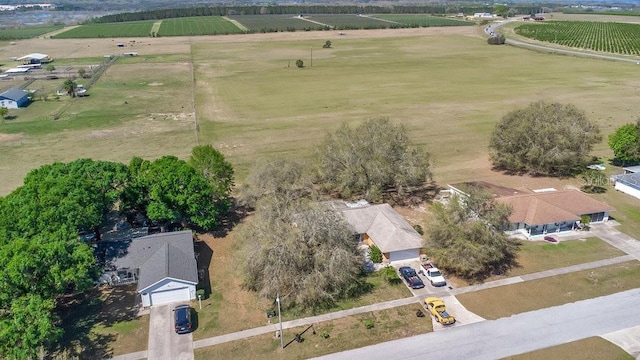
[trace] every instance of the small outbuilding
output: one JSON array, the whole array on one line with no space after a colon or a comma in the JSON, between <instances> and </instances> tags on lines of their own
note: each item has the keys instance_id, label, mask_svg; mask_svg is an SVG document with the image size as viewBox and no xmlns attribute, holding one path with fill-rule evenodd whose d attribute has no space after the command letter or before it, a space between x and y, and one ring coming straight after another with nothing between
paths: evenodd
<instances>
[{"instance_id":1,"label":"small outbuilding","mask_svg":"<svg viewBox=\"0 0 640 360\"><path fill-rule=\"evenodd\" d=\"M0 94L0 107L4 107L10 109L15 109L26 106L29 103L28 92L20 89L12 88Z\"/></svg>"},{"instance_id":2,"label":"small outbuilding","mask_svg":"<svg viewBox=\"0 0 640 360\"><path fill-rule=\"evenodd\" d=\"M52 62L54 60L49 55L40 53L33 53L17 58L17 61L21 61L26 62L33 64L37 64L48 63Z\"/></svg>"}]
</instances>

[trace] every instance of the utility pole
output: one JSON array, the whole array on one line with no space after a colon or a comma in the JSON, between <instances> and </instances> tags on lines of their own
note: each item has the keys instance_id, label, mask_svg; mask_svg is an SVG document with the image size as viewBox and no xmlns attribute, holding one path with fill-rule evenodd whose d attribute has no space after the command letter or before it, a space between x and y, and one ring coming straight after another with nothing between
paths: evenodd
<instances>
[{"instance_id":1,"label":"utility pole","mask_svg":"<svg viewBox=\"0 0 640 360\"><path fill-rule=\"evenodd\" d=\"M313 49L311 46L311 58L310 65L312 68L313 64Z\"/></svg>"},{"instance_id":2,"label":"utility pole","mask_svg":"<svg viewBox=\"0 0 640 360\"><path fill-rule=\"evenodd\" d=\"M277 296L276 300L278 308L279 324L281 345L281 349L284 349L284 342L282 324L281 309L280 298L278 293Z\"/></svg>"}]
</instances>

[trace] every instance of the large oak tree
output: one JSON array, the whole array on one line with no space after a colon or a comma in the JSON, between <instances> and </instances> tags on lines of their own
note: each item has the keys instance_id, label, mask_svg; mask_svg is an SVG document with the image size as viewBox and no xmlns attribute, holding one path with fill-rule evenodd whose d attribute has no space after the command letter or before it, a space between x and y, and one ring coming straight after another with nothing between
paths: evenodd
<instances>
[{"instance_id":1,"label":"large oak tree","mask_svg":"<svg viewBox=\"0 0 640 360\"><path fill-rule=\"evenodd\" d=\"M556 103L548 103L540 101L531 104L525 108L513 111L504 116L495 128L489 146L491 160L497 169L515 173L530 173L534 175L564 176L573 175L583 170L594 145L602 140L598 126L587 118L584 112L572 105L567 105Z\"/></svg>"},{"instance_id":2,"label":"large oak tree","mask_svg":"<svg viewBox=\"0 0 640 360\"><path fill-rule=\"evenodd\" d=\"M405 127L401 125L395 125L385 118L370 119L355 128L345 124L333 133L328 134L324 142L318 147L316 155L316 182L328 191L339 193L343 198L361 197L373 201L382 199L382 193L391 190L402 194L406 188L422 186L431 180L430 166L428 153L412 145Z\"/></svg>"}]
</instances>

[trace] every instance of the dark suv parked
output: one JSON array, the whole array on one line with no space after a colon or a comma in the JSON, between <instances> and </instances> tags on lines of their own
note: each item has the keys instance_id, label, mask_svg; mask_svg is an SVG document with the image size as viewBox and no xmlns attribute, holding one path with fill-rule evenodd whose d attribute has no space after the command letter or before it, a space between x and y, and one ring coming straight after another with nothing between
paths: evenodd
<instances>
[{"instance_id":1,"label":"dark suv parked","mask_svg":"<svg viewBox=\"0 0 640 360\"><path fill-rule=\"evenodd\" d=\"M192 331L192 325L191 308L187 305L180 305L174 308L175 330L177 334L183 334L188 333Z\"/></svg>"}]
</instances>

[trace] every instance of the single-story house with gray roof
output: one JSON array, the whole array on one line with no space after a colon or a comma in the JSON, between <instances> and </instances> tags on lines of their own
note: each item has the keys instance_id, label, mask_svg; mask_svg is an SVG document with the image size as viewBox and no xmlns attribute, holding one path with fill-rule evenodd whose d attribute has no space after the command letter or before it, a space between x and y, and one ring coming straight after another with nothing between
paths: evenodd
<instances>
[{"instance_id":1,"label":"single-story house with gray roof","mask_svg":"<svg viewBox=\"0 0 640 360\"><path fill-rule=\"evenodd\" d=\"M116 241L109 241L101 243L106 271L101 278L101 282L108 283L112 285L137 282L137 292L141 295L142 303L145 307L175 302L187 302L196 298L196 288L198 281L197 265L194 251L193 236L191 230L174 232L160 233L131 239Z\"/></svg>"},{"instance_id":2,"label":"single-story house with gray roof","mask_svg":"<svg viewBox=\"0 0 640 360\"><path fill-rule=\"evenodd\" d=\"M370 245L375 244L383 254L383 261L391 264L410 261L415 261L419 259L420 251L423 246L423 239L419 233L398 213L388 204L372 205L363 200L353 203L342 203L338 208L353 228L355 233L359 234L361 242Z\"/></svg>"},{"instance_id":3,"label":"single-story house with gray roof","mask_svg":"<svg viewBox=\"0 0 640 360\"><path fill-rule=\"evenodd\" d=\"M15 109L26 106L29 103L28 92L20 89L12 88L0 94L0 107L4 107L8 109Z\"/></svg>"}]
</instances>

